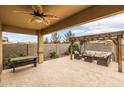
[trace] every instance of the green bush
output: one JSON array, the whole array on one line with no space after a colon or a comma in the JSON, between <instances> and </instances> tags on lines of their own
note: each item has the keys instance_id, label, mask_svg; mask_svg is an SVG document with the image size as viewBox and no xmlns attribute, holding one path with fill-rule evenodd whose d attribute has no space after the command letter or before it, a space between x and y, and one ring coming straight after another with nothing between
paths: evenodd
<instances>
[{"instance_id":1,"label":"green bush","mask_svg":"<svg viewBox=\"0 0 124 93\"><path fill-rule=\"evenodd\" d=\"M11 55L9 57L11 58L15 58L19 56L16 54Z\"/></svg>"},{"instance_id":2,"label":"green bush","mask_svg":"<svg viewBox=\"0 0 124 93\"><path fill-rule=\"evenodd\" d=\"M80 49L79 48L78 44L74 44L72 45L73 53L75 52L73 51L78 51L78 53Z\"/></svg>"},{"instance_id":3,"label":"green bush","mask_svg":"<svg viewBox=\"0 0 124 93\"><path fill-rule=\"evenodd\" d=\"M10 58L22 57L27 56L23 53L15 53L17 54L10 55Z\"/></svg>"},{"instance_id":4,"label":"green bush","mask_svg":"<svg viewBox=\"0 0 124 93\"><path fill-rule=\"evenodd\" d=\"M11 64L10 59L13 58L27 56L23 53L17 53L19 54L14 54L12 55L8 58L4 58L3 63L3 67L4 69L8 69L11 68L12 65Z\"/></svg>"},{"instance_id":5,"label":"green bush","mask_svg":"<svg viewBox=\"0 0 124 93\"><path fill-rule=\"evenodd\" d=\"M75 42L72 46L72 51L74 54L74 51L78 51L78 53L80 49L79 48L78 44L75 44ZM70 52L71 46L69 46L68 50L70 54Z\"/></svg>"},{"instance_id":6,"label":"green bush","mask_svg":"<svg viewBox=\"0 0 124 93\"><path fill-rule=\"evenodd\" d=\"M20 57L22 57L27 56L23 53L18 53L19 58Z\"/></svg>"},{"instance_id":7,"label":"green bush","mask_svg":"<svg viewBox=\"0 0 124 93\"><path fill-rule=\"evenodd\" d=\"M54 58L54 59L58 57L57 53L55 52L51 52L50 54L50 58Z\"/></svg>"},{"instance_id":8,"label":"green bush","mask_svg":"<svg viewBox=\"0 0 124 93\"><path fill-rule=\"evenodd\" d=\"M3 68L6 69L11 68L11 65L10 58L4 58L3 63Z\"/></svg>"}]
</instances>

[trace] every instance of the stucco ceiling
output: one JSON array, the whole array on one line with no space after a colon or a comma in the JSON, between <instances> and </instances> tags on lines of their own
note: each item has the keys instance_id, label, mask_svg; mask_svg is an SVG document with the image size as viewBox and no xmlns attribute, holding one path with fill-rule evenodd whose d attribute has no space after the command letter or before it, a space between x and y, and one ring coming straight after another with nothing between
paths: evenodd
<instances>
[{"instance_id":1,"label":"stucco ceiling","mask_svg":"<svg viewBox=\"0 0 124 93\"><path fill-rule=\"evenodd\" d=\"M34 22L30 23L28 21L33 17L30 15L18 13L14 13L13 11L15 10L20 11L32 11L32 9L30 5L16 5L18 6L14 5L3 5L5 6L0 6L0 19L2 22L2 24L7 25L8 25L24 28L37 30L39 29L43 29L47 27L47 26L42 23L38 23ZM44 7L43 5L44 12L49 13L55 14L55 15L59 17L59 20L51 20L50 19L51 23L49 26L66 18L76 13L89 7L91 6L87 5L45 5Z\"/></svg>"}]
</instances>

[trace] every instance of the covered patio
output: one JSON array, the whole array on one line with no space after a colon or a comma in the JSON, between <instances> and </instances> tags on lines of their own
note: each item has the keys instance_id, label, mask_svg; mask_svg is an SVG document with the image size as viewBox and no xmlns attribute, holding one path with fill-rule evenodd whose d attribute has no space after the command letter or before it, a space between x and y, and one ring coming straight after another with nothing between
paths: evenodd
<instances>
[{"instance_id":1,"label":"covered patio","mask_svg":"<svg viewBox=\"0 0 124 93\"><path fill-rule=\"evenodd\" d=\"M111 63L109 67L100 66L95 63L97 62L91 63L85 62L82 60L70 60L70 57L68 56L66 57L64 57L47 61L46 62L45 60L43 64L39 64L37 68L32 68L32 65L30 65L23 67L17 68L16 73L14 73L13 74L12 69L3 71L2 76L3 79L2 80L0 86L7 86L11 87L11 86L30 87L77 87L81 86L88 87L95 86L93 87L113 86L111 87L118 86L124 86L124 74L118 73L117 70L117 63L113 62ZM123 65L124 67L124 64Z\"/></svg>"},{"instance_id":2,"label":"covered patio","mask_svg":"<svg viewBox=\"0 0 124 93\"><path fill-rule=\"evenodd\" d=\"M115 71L116 67L114 69L113 67L117 65L113 65L111 69L113 70L107 70L111 68L108 68L100 67L101 68L105 68L101 70L95 70L92 72L96 72L91 74L92 70L92 69L89 68L94 68L95 65L91 65L91 67L83 65L82 62L79 62L73 61L65 57L59 59L51 60L49 61L51 62L44 62L44 52L43 36L50 33L54 32L74 26L87 23L103 18L107 17L124 12L124 6L117 6L112 5L108 6L100 5L76 5L70 6L68 5L56 6L52 5L54 6L43 6L45 12L49 12L57 15L60 18L57 20L52 20L50 25L36 24L30 23L30 25L27 21L28 18L31 18L31 16L25 15L16 14L11 11L16 10L21 10L32 11L31 6L0 6L0 57L0 78L2 72L2 79L1 86L52 86L80 86L78 85L84 86L93 85L88 83L90 79L93 83L94 82L93 78L97 79L96 78L102 77L105 78L104 79L100 79L101 82L105 83L104 81L105 79L107 85L109 86L109 85L108 81L109 81L113 80L111 79L112 77L115 81L115 86L118 85L117 81L121 87L123 80L123 75L121 75ZM18 73L6 73L9 71L3 71L2 68L3 63L2 42L2 32L8 32L19 33L24 34L35 35L39 38L37 38L38 50L37 49L38 62L40 65L36 68L28 69L21 71ZM98 72L97 71L103 72L104 75L102 76L100 73L95 76L97 77L94 77L94 74ZM112 74L108 71L113 71L115 72L112 72L116 74ZM89 79L86 79L88 74L89 75ZM113 75L116 77L109 76L109 75ZM106 77L107 72L108 74L108 77ZM107 80L106 79L110 78L110 79L111 80ZM50 61L55 61L54 63ZM57 79L57 83L55 83L56 81ZM95 68L98 69L100 69L99 68ZM92 78L91 80L90 77ZM75 84L72 83L74 82ZM85 84L83 83L86 82Z\"/></svg>"}]
</instances>

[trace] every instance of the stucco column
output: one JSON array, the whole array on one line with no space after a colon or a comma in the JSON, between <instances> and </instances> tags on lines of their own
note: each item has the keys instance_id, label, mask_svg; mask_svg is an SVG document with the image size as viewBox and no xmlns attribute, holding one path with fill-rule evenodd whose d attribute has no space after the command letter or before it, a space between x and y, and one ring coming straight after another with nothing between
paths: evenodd
<instances>
[{"instance_id":1,"label":"stucco column","mask_svg":"<svg viewBox=\"0 0 124 93\"><path fill-rule=\"evenodd\" d=\"M0 82L1 80L2 67L3 63L2 65L3 61L2 63L3 60L2 53L2 33L1 29L2 31L1 25L0 23Z\"/></svg>"},{"instance_id":2,"label":"stucco column","mask_svg":"<svg viewBox=\"0 0 124 93\"><path fill-rule=\"evenodd\" d=\"M44 49L43 36L39 30L38 33L38 63L43 63L44 59Z\"/></svg>"}]
</instances>

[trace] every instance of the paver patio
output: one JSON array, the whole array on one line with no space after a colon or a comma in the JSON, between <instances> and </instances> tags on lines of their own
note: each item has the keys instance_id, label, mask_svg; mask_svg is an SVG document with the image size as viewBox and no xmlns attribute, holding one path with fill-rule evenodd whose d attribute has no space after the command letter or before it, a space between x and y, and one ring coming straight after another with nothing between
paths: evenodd
<instances>
[{"instance_id":1,"label":"paver patio","mask_svg":"<svg viewBox=\"0 0 124 93\"><path fill-rule=\"evenodd\" d=\"M10 87L14 86L27 87L56 87L63 86L61 87L72 86L87 86L85 87L90 86L88 87L95 86L124 86L124 73L121 73L117 72L117 63L113 62L111 63L109 67L107 67L101 66L96 64L96 62L92 63L85 62L82 60L70 60L69 56L65 57L63 57L56 59L45 61L44 63L40 64L35 68L31 66L31 65L19 68L18 67L15 73L12 72L12 69L7 70L3 71L2 76L1 86L5 86Z\"/></svg>"}]
</instances>

